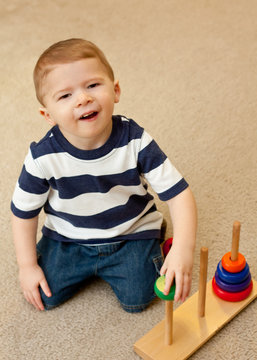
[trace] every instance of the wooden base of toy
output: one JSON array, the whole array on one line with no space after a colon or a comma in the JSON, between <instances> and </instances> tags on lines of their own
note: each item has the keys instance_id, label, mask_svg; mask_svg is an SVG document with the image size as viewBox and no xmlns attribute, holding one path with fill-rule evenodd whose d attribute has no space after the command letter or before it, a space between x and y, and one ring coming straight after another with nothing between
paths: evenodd
<instances>
[{"instance_id":1,"label":"wooden base of toy","mask_svg":"<svg viewBox=\"0 0 257 360\"><path fill-rule=\"evenodd\" d=\"M199 317L198 312L198 291L193 295L174 311L173 324L173 343L170 345L165 345L165 338L164 334L165 330L165 319L158 324L144 336L134 344L134 350L139 356L145 360L178 360L187 359L232 319L257 297L257 282L253 279L253 289L249 297L242 301L238 302L228 302L219 298L213 293L211 281L207 282L206 295L206 300L205 317Z\"/></svg>"}]
</instances>

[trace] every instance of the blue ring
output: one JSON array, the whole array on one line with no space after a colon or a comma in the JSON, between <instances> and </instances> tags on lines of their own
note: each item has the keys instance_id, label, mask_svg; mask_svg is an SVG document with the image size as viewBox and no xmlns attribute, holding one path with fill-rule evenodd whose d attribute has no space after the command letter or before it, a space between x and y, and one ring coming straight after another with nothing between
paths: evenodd
<instances>
[{"instance_id":1,"label":"blue ring","mask_svg":"<svg viewBox=\"0 0 257 360\"><path fill-rule=\"evenodd\" d=\"M227 283L232 284L237 284L244 281L248 276L249 274L249 266L246 261L246 263L245 268L241 271L237 273L231 273L225 270L222 266L221 261L220 261L217 266L217 272L220 279Z\"/></svg>"},{"instance_id":2,"label":"blue ring","mask_svg":"<svg viewBox=\"0 0 257 360\"><path fill-rule=\"evenodd\" d=\"M243 282L236 284L230 284L223 281L219 278L218 273L216 270L215 276L215 280L217 285L223 290L234 293L236 292L240 292L244 290L250 285L251 280L251 276L250 272L248 276Z\"/></svg>"}]
</instances>

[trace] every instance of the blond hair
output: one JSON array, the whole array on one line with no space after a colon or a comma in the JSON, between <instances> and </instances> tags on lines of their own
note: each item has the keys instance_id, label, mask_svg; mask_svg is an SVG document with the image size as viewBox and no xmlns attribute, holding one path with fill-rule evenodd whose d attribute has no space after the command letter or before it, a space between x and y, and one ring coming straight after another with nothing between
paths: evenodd
<instances>
[{"instance_id":1,"label":"blond hair","mask_svg":"<svg viewBox=\"0 0 257 360\"><path fill-rule=\"evenodd\" d=\"M73 38L58 42L52 45L42 53L37 62L34 69L33 76L37 99L43 106L43 92L42 87L44 80L49 72L52 70L55 65L59 64L68 63L88 58L97 58L104 66L110 79L114 82L114 74L112 68L106 58L104 54L96 45L89 41L83 39L77 38Z\"/></svg>"}]
</instances>

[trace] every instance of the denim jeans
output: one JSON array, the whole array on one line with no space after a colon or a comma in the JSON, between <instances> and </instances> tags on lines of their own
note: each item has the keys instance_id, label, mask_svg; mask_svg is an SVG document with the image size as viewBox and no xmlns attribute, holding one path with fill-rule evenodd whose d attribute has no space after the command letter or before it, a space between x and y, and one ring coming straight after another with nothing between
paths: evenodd
<instances>
[{"instance_id":1,"label":"denim jeans","mask_svg":"<svg viewBox=\"0 0 257 360\"><path fill-rule=\"evenodd\" d=\"M160 248L159 240L153 239L129 241L113 244L97 246L85 246L70 242L59 242L43 236L37 246L38 256L38 262L45 274L47 281L53 295L48 298L40 288L42 300L46 310L50 309L57 306L70 298L82 287L85 280L95 276L99 277L109 283L124 310L128 312L139 312L145 309L154 298L154 283L159 274L163 261Z\"/></svg>"}]
</instances>

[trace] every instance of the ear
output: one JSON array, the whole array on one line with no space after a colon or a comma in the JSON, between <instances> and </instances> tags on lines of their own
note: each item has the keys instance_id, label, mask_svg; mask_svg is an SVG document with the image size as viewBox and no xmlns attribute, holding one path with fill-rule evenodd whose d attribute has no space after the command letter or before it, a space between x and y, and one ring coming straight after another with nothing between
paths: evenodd
<instances>
[{"instance_id":1,"label":"ear","mask_svg":"<svg viewBox=\"0 0 257 360\"><path fill-rule=\"evenodd\" d=\"M52 119L49 113L46 108L39 108L39 113L43 116L50 126L52 126L56 125L55 121Z\"/></svg>"},{"instance_id":2,"label":"ear","mask_svg":"<svg viewBox=\"0 0 257 360\"><path fill-rule=\"evenodd\" d=\"M118 103L120 98L121 91L120 87L119 82L117 79L114 83L115 100L115 103Z\"/></svg>"}]
</instances>

